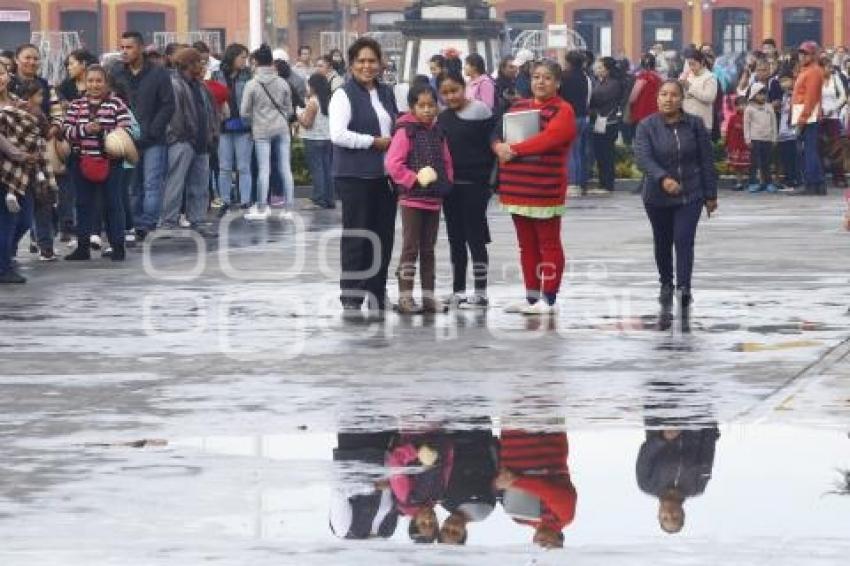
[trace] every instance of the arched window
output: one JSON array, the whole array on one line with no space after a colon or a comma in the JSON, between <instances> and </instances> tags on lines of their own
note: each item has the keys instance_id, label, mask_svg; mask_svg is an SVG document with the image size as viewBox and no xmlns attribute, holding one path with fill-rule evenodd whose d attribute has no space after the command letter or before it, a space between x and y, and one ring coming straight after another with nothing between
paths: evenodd
<instances>
[{"instance_id":1,"label":"arched window","mask_svg":"<svg viewBox=\"0 0 850 566\"><path fill-rule=\"evenodd\" d=\"M682 11L677 9L647 9L642 12L642 49L646 51L656 44L660 44L666 49L680 49L683 44L683 20Z\"/></svg>"},{"instance_id":2,"label":"arched window","mask_svg":"<svg viewBox=\"0 0 850 566\"><path fill-rule=\"evenodd\" d=\"M752 14L750 10L733 8L720 8L712 11L713 23L713 46L718 54L744 53L751 49L752 35Z\"/></svg>"},{"instance_id":3,"label":"arched window","mask_svg":"<svg viewBox=\"0 0 850 566\"><path fill-rule=\"evenodd\" d=\"M822 44L823 13L820 8L792 8L783 10L783 46L797 48L803 41L812 40Z\"/></svg>"},{"instance_id":4,"label":"arched window","mask_svg":"<svg viewBox=\"0 0 850 566\"><path fill-rule=\"evenodd\" d=\"M573 21L574 29L584 40L589 50L604 56L612 55L612 49L613 11L606 9L583 9L575 11Z\"/></svg>"}]
</instances>

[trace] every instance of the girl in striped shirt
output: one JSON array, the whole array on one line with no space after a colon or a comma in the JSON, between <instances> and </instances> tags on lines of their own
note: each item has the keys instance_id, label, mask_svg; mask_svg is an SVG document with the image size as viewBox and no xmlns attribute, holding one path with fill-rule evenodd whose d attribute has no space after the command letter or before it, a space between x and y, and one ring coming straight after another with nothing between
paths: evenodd
<instances>
[{"instance_id":1,"label":"girl in striped shirt","mask_svg":"<svg viewBox=\"0 0 850 566\"><path fill-rule=\"evenodd\" d=\"M121 159L112 159L107 155L104 145L105 136L117 128L129 129L132 122L129 110L123 101L109 90L106 70L98 65L91 65L86 72L86 96L73 101L67 109L62 130L74 150L68 168L72 176L77 191L78 241L77 249L70 255L66 256L67 260L90 260L90 236L97 212L96 202L102 197L105 208L113 261L123 261L125 257L124 239L125 217L121 183L123 178ZM106 160L107 175L104 180L92 174L88 166L98 160Z\"/></svg>"}]
</instances>

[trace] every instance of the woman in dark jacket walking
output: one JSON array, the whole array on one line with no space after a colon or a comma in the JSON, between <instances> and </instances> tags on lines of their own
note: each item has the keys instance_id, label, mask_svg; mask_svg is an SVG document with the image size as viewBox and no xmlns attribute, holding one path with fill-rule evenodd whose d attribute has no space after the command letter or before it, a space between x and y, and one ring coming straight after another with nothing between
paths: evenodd
<instances>
[{"instance_id":1,"label":"woman in dark jacket walking","mask_svg":"<svg viewBox=\"0 0 850 566\"><path fill-rule=\"evenodd\" d=\"M396 198L389 184L384 165L384 157L391 140L392 131L398 112L392 90L378 81L381 69L382 53L380 45L372 38L360 38L349 47L351 79L334 93L329 107L330 135L333 146L333 174L342 204L342 219L344 235L341 241L341 303L346 311L359 311L364 300L368 298L373 309L380 313L386 308L386 281L393 248L396 212Z\"/></svg>"},{"instance_id":2,"label":"woman in dark jacket walking","mask_svg":"<svg viewBox=\"0 0 850 566\"><path fill-rule=\"evenodd\" d=\"M598 167L600 188L608 194L614 190L615 171L615 145L619 130L619 119L618 115L623 97L623 85L615 60L609 57L605 57L595 64L594 71L599 81L593 87L589 106L590 124L592 135L593 152L596 158Z\"/></svg>"},{"instance_id":3,"label":"woman in dark jacket walking","mask_svg":"<svg viewBox=\"0 0 850 566\"><path fill-rule=\"evenodd\" d=\"M639 124L634 145L637 165L644 174L643 185L643 198L647 214L652 225L655 248L655 257L661 285L658 329L666 330L672 326L674 289L678 293L682 331L689 332L689 311L692 300L691 285L694 257L694 243L697 226L704 206L710 216L717 208L717 179L710 136L701 119L683 112L682 105L685 93L680 83L672 80L664 83L659 92L658 100L659 112L648 117ZM676 277L674 286L673 247L676 251Z\"/></svg>"}]
</instances>

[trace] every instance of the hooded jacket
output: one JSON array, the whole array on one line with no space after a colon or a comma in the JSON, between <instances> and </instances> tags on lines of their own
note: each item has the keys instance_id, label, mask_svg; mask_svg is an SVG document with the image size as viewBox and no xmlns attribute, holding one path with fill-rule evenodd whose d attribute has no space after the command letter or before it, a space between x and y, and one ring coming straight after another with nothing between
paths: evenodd
<instances>
[{"instance_id":1,"label":"hooded jacket","mask_svg":"<svg viewBox=\"0 0 850 566\"><path fill-rule=\"evenodd\" d=\"M289 136L289 117L293 115L292 96L288 82L278 75L274 67L259 67L254 78L246 85L241 103L240 113L243 119L250 123L254 140L268 140L276 136Z\"/></svg>"}]
</instances>

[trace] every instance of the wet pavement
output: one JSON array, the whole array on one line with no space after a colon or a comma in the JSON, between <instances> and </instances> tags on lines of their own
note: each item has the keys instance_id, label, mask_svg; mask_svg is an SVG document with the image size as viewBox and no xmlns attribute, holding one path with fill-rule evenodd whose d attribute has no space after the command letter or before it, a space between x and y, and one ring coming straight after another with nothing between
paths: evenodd
<instances>
[{"instance_id":1,"label":"wet pavement","mask_svg":"<svg viewBox=\"0 0 850 566\"><path fill-rule=\"evenodd\" d=\"M97 259L85 265L23 263L31 284L0 294L0 462L0 564L470 564L561 564L844 564L850 548L850 437L850 234L840 231L842 204L838 194L825 199L794 199L777 196L724 195L718 216L702 223L698 239L693 334L651 331L657 292L649 229L637 198L629 195L571 201L563 228L569 264L557 318L543 321L505 314L498 308L522 295L512 223L495 207L491 212L491 310L429 317L342 320L337 304L338 212L312 212L259 225L228 217L217 241L175 237L157 239L120 266ZM476 501L465 546L412 543L408 517L432 507L444 527L459 497ZM569 448L547 460L517 467L524 489L493 489L500 462L511 462L511 440L520 436L551 457L552 443ZM535 528L514 520L562 526L564 550L545 550L534 543ZM449 290L448 251L440 235L438 292ZM659 499L672 513L677 532L669 535L659 522ZM399 466L392 455L412 457Z\"/></svg>"}]
</instances>

